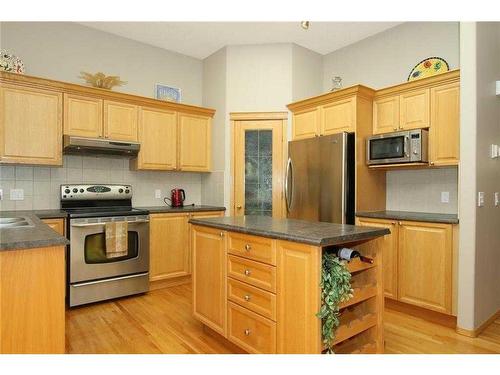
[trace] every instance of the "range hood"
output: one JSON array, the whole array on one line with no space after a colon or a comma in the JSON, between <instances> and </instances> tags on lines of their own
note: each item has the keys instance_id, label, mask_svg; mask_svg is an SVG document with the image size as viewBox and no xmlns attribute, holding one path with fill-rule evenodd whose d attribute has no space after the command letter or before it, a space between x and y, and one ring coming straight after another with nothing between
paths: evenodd
<instances>
[{"instance_id":1,"label":"range hood","mask_svg":"<svg viewBox=\"0 0 500 375\"><path fill-rule=\"evenodd\" d=\"M131 157L137 155L140 149L140 144L135 142L116 141L112 140L96 138L90 138L64 135L63 140L63 153L68 154L118 155Z\"/></svg>"}]
</instances>

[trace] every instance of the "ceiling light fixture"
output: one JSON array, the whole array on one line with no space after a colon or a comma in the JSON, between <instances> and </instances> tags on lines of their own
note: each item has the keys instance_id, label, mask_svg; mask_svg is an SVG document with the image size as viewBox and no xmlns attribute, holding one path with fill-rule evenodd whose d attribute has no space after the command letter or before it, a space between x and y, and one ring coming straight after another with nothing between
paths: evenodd
<instances>
[{"instance_id":1,"label":"ceiling light fixture","mask_svg":"<svg viewBox=\"0 0 500 375\"><path fill-rule=\"evenodd\" d=\"M301 23L301 27L306 30L309 29L310 23L310 21L302 21Z\"/></svg>"}]
</instances>

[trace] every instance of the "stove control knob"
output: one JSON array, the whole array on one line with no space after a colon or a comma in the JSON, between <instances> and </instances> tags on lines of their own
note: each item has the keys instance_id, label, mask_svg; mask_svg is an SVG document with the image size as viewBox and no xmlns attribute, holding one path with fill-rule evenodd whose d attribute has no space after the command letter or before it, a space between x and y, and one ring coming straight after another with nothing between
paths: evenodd
<instances>
[{"instance_id":1,"label":"stove control knob","mask_svg":"<svg viewBox=\"0 0 500 375\"><path fill-rule=\"evenodd\" d=\"M79 189L80 193L84 193L84 189L80 189L80 191Z\"/></svg>"},{"instance_id":2,"label":"stove control knob","mask_svg":"<svg viewBox=\"0 0 500 375\"><path fill-rule=\"evenodd\" d=\"M119 189L119 193L123 193L124 190L121 188Z\"/></svg>"},{"instance_id":3,"label":"stove control knob","mask_svg":"<svg viewBox=\"0 0 500 375\"><path fill-rule=\"evenodd\" d=\"M130 191L128 189L124 191L126 192L124 193L129 194Z\"/></svg>"},{"instance_id":4,"label":"stove control knob","mask_svg":"<svg viewBox=\"0 0 500 375\"><path fill-rule=\"evenodd\" d=\"M66 188L64 192L67 194L71 193L70 192L70 189Z\"/></svg>"},{"instance_id":5,"label":"stove control knob","mask_svg":"<svg viewBox=\"0 0 500 375\"><path fill-rule=\"evenodd\" d=\"M78 191L78 189L77 188L73 188L73 193L77 193Z\"/></svg>"}]
</instances>

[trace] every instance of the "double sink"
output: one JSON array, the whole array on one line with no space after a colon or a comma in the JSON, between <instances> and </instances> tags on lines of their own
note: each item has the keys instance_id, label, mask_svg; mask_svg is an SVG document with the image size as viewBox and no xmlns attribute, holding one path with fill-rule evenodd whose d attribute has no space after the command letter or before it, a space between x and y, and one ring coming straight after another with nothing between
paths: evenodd
<instances>
[{"instance_id":1,"label":"double sink","mask_svg":"<svg viewBox=\"0 0 500 375\"><path fill-rule=\"evenodd\" d=\"M32 222L29 218L25 217L0 217L0 229L5 228L30 228L34 226Z\"/></svg>"}]
</instances>

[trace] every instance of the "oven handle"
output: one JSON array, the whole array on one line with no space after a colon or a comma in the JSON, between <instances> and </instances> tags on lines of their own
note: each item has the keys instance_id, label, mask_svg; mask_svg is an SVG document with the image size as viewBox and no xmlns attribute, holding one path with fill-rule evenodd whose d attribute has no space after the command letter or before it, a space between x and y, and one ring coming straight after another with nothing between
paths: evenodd
<instances>
[{"instance_id":1,"label":"oven handle","mask_svg":"<svg viewBox=\"0 0 500 375\"><path fill-rule=\"evenodd\" d=\"M87 223L85 224L71 224L71 227L86 227L99 226L103 226L107 223ZM135 221L129 221L131 222L126 221L130 224L137 223L149 223L149 220L139 220Z\"/></svg>"},{"instance_id":2,"label":"oven handle","mask_svg":"<svg viewBox=\"0 0 500 375\"><path fill-rule=\"evenodd\" d=\"M73 287L81 287L85 286L98 284L102 283L106 283L108 282L121 280L133 278L145 276L149 274L149 272L145 272L138 274L130 275L119 277L108 279L99 280L74 284L70 285Z\"/></svg>"}]
</instances>

